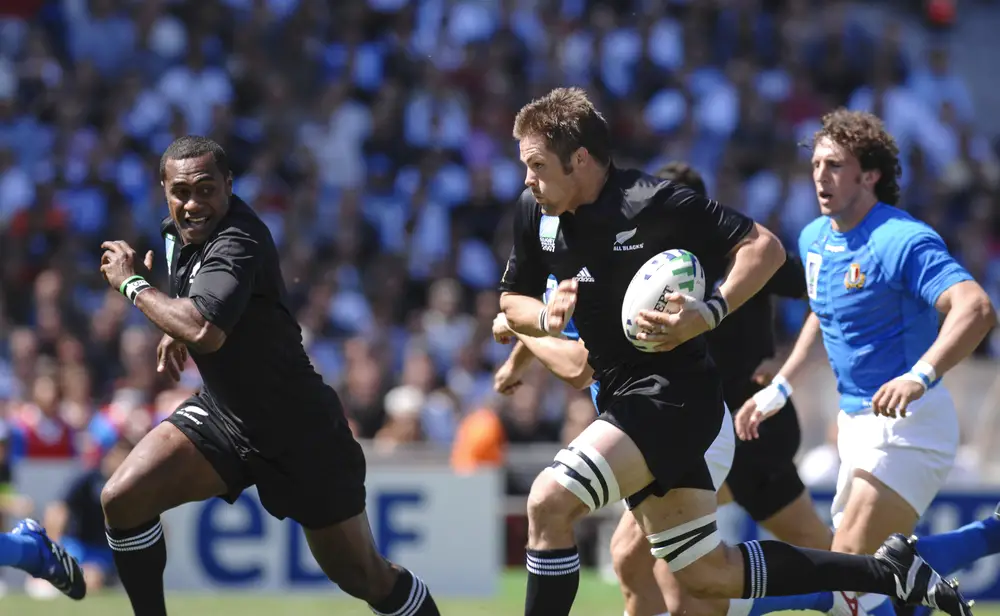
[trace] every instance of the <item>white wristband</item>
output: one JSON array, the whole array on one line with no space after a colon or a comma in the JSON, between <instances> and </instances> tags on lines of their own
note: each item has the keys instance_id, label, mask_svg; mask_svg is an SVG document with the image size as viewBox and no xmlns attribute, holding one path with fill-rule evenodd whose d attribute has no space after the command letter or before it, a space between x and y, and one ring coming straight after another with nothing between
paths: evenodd
<instances>
[{"instance_id":1,"label":"white wristband","mask_svg":"<svg viewBox=\"0 0 1000 616\"><path fill-rule=\"evenodd\" d=\"M548 328L547 321L547 305L542 307L539 313L538 320L538 328L542 331L548 334L550 333Z\"/></svg>"},{"instance_id":2,"label":"white wristband","mask_svg":"<svg viewBox=\"0 0 1000 616\"><path fill-rule=\"evenodd\" d=\"M756 405L756 412L761 413L770 413L779 410L784 407L793 391L792 387L785 377L777 375L768 386L757 392L752 398Z\"/></svg>"},{"instance_id":3,"label":"white wristband","mask_svg":"<svg viewBox=\"0 0 1000 616\"><path fill-rule=\"evenodd\" d=\"M921 384L926 392L937 377L936 372L933 366L923 360L917 362L907 373L901 376L901 378Z\"/></svg>"}]
</instances>

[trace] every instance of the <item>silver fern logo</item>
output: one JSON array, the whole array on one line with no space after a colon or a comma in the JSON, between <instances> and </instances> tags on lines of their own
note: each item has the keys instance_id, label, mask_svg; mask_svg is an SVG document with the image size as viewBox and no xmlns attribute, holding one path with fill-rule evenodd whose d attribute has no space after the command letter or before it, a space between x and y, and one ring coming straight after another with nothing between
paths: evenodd
<instances>
[{"instance_id":1,"label":"silver fern logo","mask_svg":"<svg viewBox=\"0 0 1000 616\"><path fill-rule=\"evenodd\" d=\"M633 244L626 244L626 242L632 239L637 234L637 228L633 228L633 229L617 233L615 237L614 248L613 246L614 251L630 251L643 248L643 243Z\"/></svg>"}]
</instances>

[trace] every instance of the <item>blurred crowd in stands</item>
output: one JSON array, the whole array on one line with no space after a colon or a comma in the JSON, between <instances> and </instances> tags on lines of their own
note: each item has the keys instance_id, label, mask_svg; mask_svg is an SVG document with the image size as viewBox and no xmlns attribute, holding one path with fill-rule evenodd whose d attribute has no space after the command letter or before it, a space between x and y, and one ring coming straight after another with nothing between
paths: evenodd
<instances>
[{"instance_id":1,"label":"blurred crowd in stands","mask_svg":"<svg viewBox=\"0 0 1000 616\"><path fill-rule=\"evenodd\" d=\"M652 168L670 159L686 159L704 174L713 196L752 215L791 243L818 211L804 142L824 112L840 105L878 112L899 141L904 163L903 206L938 229L978 280L995 290L999 229L997 145L977 128L970 90L950 64L947 46L933 39L915 54L903 48L903 15L862 20L859 7L842 1L779 0L356 0L5 0L0 11L0 484L20 457L99 459L121 436L134 441L200 384L192 363L176 386L154 371L158 332L98 275L99 243L116 238L157 256L152 280L163 288L165 264L158 224L166 212L157 170L160 153L173 138L189 133L207 134L225 145L235 174L235 191L266 220L281 250L289 300L316 368L339 390L358 435L386 448L417 440L448 450L460 432L461 458L502 461L502 443L569 439L593 418L589 400L536 369L510 398L493 393L493 372L509 351L489 337L499 300L495 289L510 247L510 204L524 185L510 126L518 106L558 85L583 85L614 127L617 164ZM805 306L793 301L777 313L784 340L796 332Z\"/></svg>"}]
</instances>

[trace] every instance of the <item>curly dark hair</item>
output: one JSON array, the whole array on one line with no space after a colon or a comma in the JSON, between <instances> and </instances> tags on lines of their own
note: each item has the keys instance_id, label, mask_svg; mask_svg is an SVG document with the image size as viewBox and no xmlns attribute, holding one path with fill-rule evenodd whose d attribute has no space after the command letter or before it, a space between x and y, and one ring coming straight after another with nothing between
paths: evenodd
<instances>
[{"instance_id":1,"label":"curly dark hair","mask_svg":"<svg viewBox=\"0 0 1000 616\"><path fill-rule=\"evenodd\" d=\"M610 164L611 157L611 140L609 127L603 115L597 111L584 90L575 88L556 88L544 96L525 105L518 113L514 121L513 136L517 141L533 135L545 136L548 146L559 158L566 172L571 168L570 161L571 155L580 147L586 148L591 156L602 165Z\"/></svg>"},{"instance_id":2,"label":"curly dark hair","mask_svg":"<svg viewBox=\"0 0 1000 616\"><path fill-rule=\"evenodd\" d=\"M814 134L813 147L821 138L826 137L849 152L858 160L862 171L878 170L882 173L874 188L875 195L878 200L889 205L897 205L900 198L900 189L898 181L902 171L899 156L899 150L894 138L887 132L881 120L873 114L860 111L851 111L842 108L823 115L821 129Z\"/></svg>"}]
</instances>

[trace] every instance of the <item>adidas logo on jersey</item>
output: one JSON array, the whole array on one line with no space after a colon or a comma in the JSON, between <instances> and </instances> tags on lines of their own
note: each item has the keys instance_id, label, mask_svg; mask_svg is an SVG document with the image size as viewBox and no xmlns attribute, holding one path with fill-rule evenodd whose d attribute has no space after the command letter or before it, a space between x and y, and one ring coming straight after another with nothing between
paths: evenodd
<instances>
[{"instance_id":1,"label":"adidas logo on jersey","mask_svg":"<svg viewBox=\"0 0 1000 616\"><path fill-rule=\"evenodd\" d=\"M590 273L587 267L583 267L574 278L576 280L579 282L595 282L594 277Z\"/></svg>"}]
</instances>

